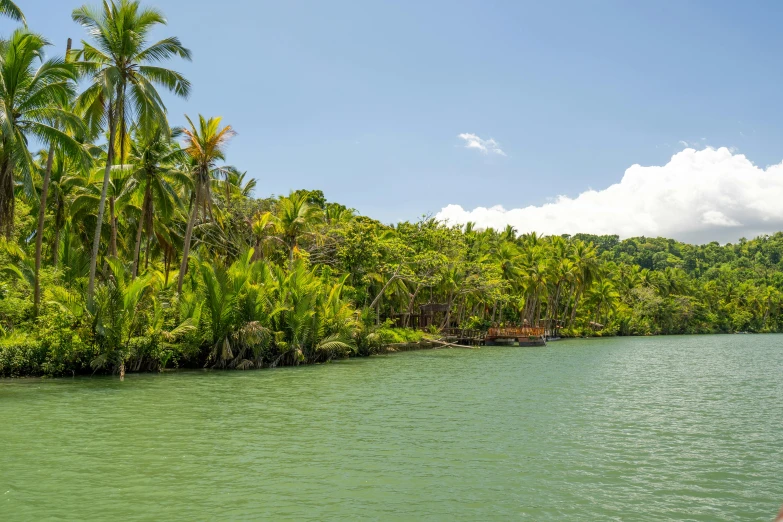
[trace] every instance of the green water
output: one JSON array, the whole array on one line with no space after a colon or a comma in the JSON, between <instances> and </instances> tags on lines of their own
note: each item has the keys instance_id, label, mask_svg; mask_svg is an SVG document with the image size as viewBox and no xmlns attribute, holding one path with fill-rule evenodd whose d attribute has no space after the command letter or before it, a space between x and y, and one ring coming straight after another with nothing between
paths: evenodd
<instances>
[{"instance_id":1,"label":"green water","mask_svg":"<svg viewBox=\"0 0 783 522\"><path fill-rule=\"evenodd\" d=\"M131 375L123 382L113 378L0 381L0 520L81 519L167 520L252 519L543 520L771 520L783 501L783 336L720 336L561 341L544 348L493 348L414 352L314 367L244 372L189 372L159 375Z\"/></svg>"}]
</instances>

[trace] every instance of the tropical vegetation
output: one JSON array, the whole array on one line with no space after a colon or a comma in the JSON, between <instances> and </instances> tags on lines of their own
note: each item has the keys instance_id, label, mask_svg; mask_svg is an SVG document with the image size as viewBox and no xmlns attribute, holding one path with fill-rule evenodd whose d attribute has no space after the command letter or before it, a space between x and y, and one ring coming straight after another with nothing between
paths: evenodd
<instances>
[{"instance_id":1,"label":"tropical vegetation","mask_svg":"<svg viewBox=\"0 0 783 522\"><path fill-rule=\"evenodd\" d=\"M481 329L495 324L542 326L555 336L644 335L783 331L783 233L730 244L687 245L670 239L520 234L514 228L478 230L475 225L453 226L428 217L389 226L325 198L320 190L297 190L283 197L254 197L257 180L226 160L235 130L217 116L184 117L185 127L171 125L164 95L188 97L191 83L168 65L192 55L177 37L149 40L167 24L163 14L134 0L104 0L98 8L79 7L72 18L86 30L85 40L59 57L46 39L26 27L23 12L14 2L0 1L0 13L22 23L0 46L0 376L118 373L183 368L243 369L327 362L335 358L371 355L389 344L421 340L421 305L437 303L443 310L427 327L433 331L446 327Z\"/></svg>"}]
</instances>

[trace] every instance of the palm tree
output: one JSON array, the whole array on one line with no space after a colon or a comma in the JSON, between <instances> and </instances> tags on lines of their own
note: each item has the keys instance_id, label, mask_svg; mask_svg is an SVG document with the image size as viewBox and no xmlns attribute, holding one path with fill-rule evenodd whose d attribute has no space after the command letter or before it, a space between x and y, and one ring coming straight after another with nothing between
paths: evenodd
<instances>
[{"instance_id":1,"label":"palm tree","mask_svg":"<svg viewBox=\"0 0 783 522\"><path fill-rule=\"evenodd\" d=\"M294 254L301 236L311 233L314 225L321 220L321 212L319 208L311 205L307 202L307 193L293 192L287 197L282 197L278 200L277 207L276 219L282 239L289 251L289 267L293 266Z\"/></svg>"},{"instance_id":2,"label":"palm tree","mask_svg":"<svg viewBox=\"0 0 783 522\"><path fill-rule=\"evenodd\" d=\"M185 181L182 174L175 168L184 158L184 151L171 139L181 134L181 129L175 129L173 133L169 133L166 128L159 125L149 129L138 128L132 144L130 161L133 165L134 174L143 190L143 198L133 254L132 278L137 277L142 236L142 231L146 233L148 246L154 230L155 208L157 202L157 211L166 216L173 215L175 201L179 200L169 181L176 179L181 182Z\"/></svg>"},{"instance_id":3,"label":"palm tree","mask_svg":"<svg viewBox=\"0 0 783 522\"><path fill-rule=\"evenodd\" d=\"M231 126L220 127L221 117L206 119L200 114L198 127L186 116L190 128L183 131L185 138L185 152L192 162L193 196L190 217L188 221L183 246L182 261L178 281L178 292L181 293L185 274L187 269L193 229L199 212L202 207L205 215L212 202L211 183L217 174L223 173L227 168L216 165L218 161L225 159L225 148L228 142L235 134Z\"/></svg>"},{"instance_id":4,"label":"palm tree","mask_svg":"<svg viewBox=\"0 0 783 522\"><path fill-rule=\"evenodd\" d=\"M79 194L84 191L88 181L84 167L78 160L58 149L55 151L50 180L48 201L53 207L53 235L51 250L53 267L57 267L59 263L61 234L70 216L70 205Z\"/></svg>"},{"instance_id":5,"label":"palm tree","mask_svg":"<svg viewBox=\"0 0 783 522\"><path fill-rule=\"evenodd\" d=\"M327 224L331 225L346 224L350 222L356 215L356 210L347 207L338 203L327 203L324 213L324 218Z\"/></svg>"},{"instance_id":6,"label":"palm tree","mask_svg":"<svg viewBox=\"0 0 783 522\"><path fill-rule=\"evenodd\" d=\"M115 165L111 171L110 181L106 189L106 193L109 204L109 218L110 226L108 255L116 257L118 253L119 225L119 215L132 204L132 198L137 185L137 180L132 175L131 169L124 165ZM98 188L102 175L99 169L92 172L89 182L74 200L71 210L75 216L87 216L97 219L94 213L100 202L100 192Z\"/></svg>"},{"instance_id":7,"label":"palm tree","mask_svg":"<svg viewBox=\"0 0 783 522\"><path fill-rule=\"evenodd\" d=\"M274 216L269 212L257 213L250 224L254 242L254 261L262 259L272 252L272 242L268 239L277 239L274 235L276 227Z\"/></svg>"},{"instance_id":8,"label":"palm tree","mask_svg":"<svg viewBox=\"0 0 783 522\"><path fill-rule=\"evenodd\" d=\"M572 248L571 259L575 266L576 272L573 301L570 320L570 326L574 323L580 298L583 293L591 286L597 275L598 269L598 262L597 251L592 243L587 244L580 240L576 240L573 244Z\"/></svg>"},{"instance_id":9,"label":"palm tree","mask_svg":"<svg viewBox=\"0 0 783 522\"><path fill-rule=\"evenodd\" d=\"M214 178L213 182L217 187L221 187L225 201L226 210L230 213L232 200L238 197L245 199L249 198L255 189L257 183L255 179L251 178L246 180L247 172L241 172L233 167L226 167L221 173L223 177L222 181Z\"/></svg>"},{"instance_id":10,"label":"palm tree","mask_svg":"<svg viewBox=\"0 0 783 522\"><path fill-rule=\"evenodd\" d=\"M25 26L27 25L26 20L21 10L13 1L9 0L0 0L0 14L4 15L16 21L22 22Z\"/></svg>"},{"instance_id":11,"label":"palm tree","mask_svg":"<svg viewBox=\"0 0 783 522\"><path fill-rule=\"evenodd\" d=\"M64 108L75 93L75 75L72 67L59 59L43 60L43 50L49 44L44 38L25 29L18 29L4 45L0 57L0 126L2 133L0 155L0 229L8 239L12 236L14 225L15 189L15 170L21 170L26 191L30 194L34 192L30 175L33 164L31 155L27 147L28 137L33 136L50 145L42 188L37 232L34 277L34 309L36 313L40 302L40 284L39 277L41 258L42 238L49 178L56 144L76 157L81 157L78 144L65 132L58 129L60 123L72 128L80 126L80 121L73 113Z\"/></svg>"},{"instance_id":12,"label":"palm tree","mask_svg":"<svg viewBox=\"0 0 783 522\"><path fill-rule=\"evenodd\" d=\"M19 28L0 49L0 231L10 240L14 225L15 189L16 184L15 173L21 171L23 184L29 195L34 191L31 173L34 161L27 147L28 138L33 137L47 144L55 144L77 157L81 154L79 146L67 133L57 128L57 123L70 127L79 127L80 121L74 114L61 108L73 96L75 87L73 68L58 58L42 61L44 48L50 44L41 36Z\"/></svg>"},{"instance_id":13,"label":"palm tree","mask_svg":"<svg viewBox=\"0 0 783 522\"><path fill-rule=\"evenodd\" d=\"M604 316L601 314L606 310L611 311L615 309L619 295L611 281L603 278L595 284L592 289L592 298L596 305L596 322L600 323Z\"/></svg>"},{"instance_id":14,"label":"palm tree","mask_svg":"<svg viewBox=\"0 0 783 522\"><path fill-rule=\"evenodd\" d=\"M40 304L41 291L40 290L40 271L42 251L42 244L44 228L46 208L49 188L55 151L54 143L51 143L47 157L44 177L41 190L39 210L38 225L36 233L35 268L34 297L34 310L36 315ZM66 60L71 49L72 41L69 37L67 41L66 52ZM65 105L63 109L69 109ZM69 98L68 102L72 101Z\"/></svg>"},{"instance_id":15,"label":"palm tree","mask_svg":"<svg viewBox=\"0 0 783 522\"><path fill-rule=\"evenodd\" d=\"M101 351L100 355L91 361L91 365L95 370L108 366L119 373L121 379L124 379L126 363L132 354L131 339L134 331L141 319L144 302L150 298L159 282L157 275L149 274L130 282L125 266L117 258L111 257L107 260L113 276L100 289L94 321L94 334Z\"/></svg>"},{"instance_id":16,"label":"palm tree","mask_svg":"<svg viewBox=\"0 0 783 522\"><path fill-rule=\"evenodd\" d=\"M155 86L161 86L181 97L188 97L190 84L180 73L153 64L177 56L190 60L190 51L182 46L178 38L169 37L147 46L148 35L157 26L166 24L166 20L159 10L141 7L139 0L103 0L100 10L84 6L73 11L72 18L83 26L94 39L95 45L83 41L81 50L74 51L80 67L93 78L91 84L79 97L78 106L84 113L86 122L96 134L105 122L108 128L107 157L91 255L87 305L92 306L96 267L101 235L101 229L111 171L115 158L115 148L119 143L120 163L124 162L125 146L129 124L135 117L141 125L166 125L166 109Z\"/></svg>"}]
</instances>

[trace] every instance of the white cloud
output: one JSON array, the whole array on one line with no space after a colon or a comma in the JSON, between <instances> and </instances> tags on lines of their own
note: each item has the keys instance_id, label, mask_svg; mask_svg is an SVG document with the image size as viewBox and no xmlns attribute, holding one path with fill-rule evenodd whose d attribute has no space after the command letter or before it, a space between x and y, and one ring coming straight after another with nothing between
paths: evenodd
<instances>
[{"instance_id":1,"label":"white cloud","mask_svg":"<svg viewBox=\"0 0 783 522\"><path fill-rule=\"evenodd\" d=\"M500 147L498 143L493 139L484 140L475 134L469 133L462 133L457 136L461 139L465 141L465 148L478 150L485 154L497 154L502 156L506 156L505 152Z\"/></svg>"},{"instance_id":2,"label":"white cloud","mask_svg":"<svg viewBox=\"0 0 783 522\"><path fill-rule=\"evenodd\" d=\"M783 163L765 168L758 167L745 157L727 148L695 150L689 147L673 156L666 165L645 167L635 164L627 169L620 182L601 190L588 190L573 198L559 195L552 203L507 210L500 206L467 210L458 205L447 205L435 217L459 225L471 220L481 228L491 227L501 229L510 223L520 232L534 231L544 234L582 233L617 234L623 238L637 236L661 236L701 243L716 240L722 242L783 230Z\"/></svg>"}]
</instances>

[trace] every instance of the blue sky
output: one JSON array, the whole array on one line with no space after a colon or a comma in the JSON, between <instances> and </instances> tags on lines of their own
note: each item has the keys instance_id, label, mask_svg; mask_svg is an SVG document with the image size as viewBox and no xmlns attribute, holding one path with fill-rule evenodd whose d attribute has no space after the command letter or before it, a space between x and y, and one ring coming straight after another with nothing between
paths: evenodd
<instances>
[{"instance_id":1,"label":"blue sky","mask_svg":"<svg viewBox=\"0 0 783 522\"><path fill-rule=\"evenodd\" d=\"M619 182L630 165L666 165L687 143L696 149L726 147L763 167L781 162L781 38L779 30L783 7L780 2L597 2L317 1L155 0L170 21L160 36L175 34L193 51L193 63L174 61L170 66L186 74L195 87L189 101L167 98L171 121L182 124L184 114L220 115L239 132L229 150L229 161L258 179L258 195L281 194L297 188L321 188L327 196L387 222L434 213L451 204L469 209L501 205L507 209L544 204L559 195L575 197L589 188L602 189ZM85 34L69 15L81 2L66 0L18 0L33 28L61 47L68 36L78 42ZM494 140L505 155L466 148L463 133ZM5 20L0 27L6 34L13 25Z\"/></svg>"}]
</instances>

